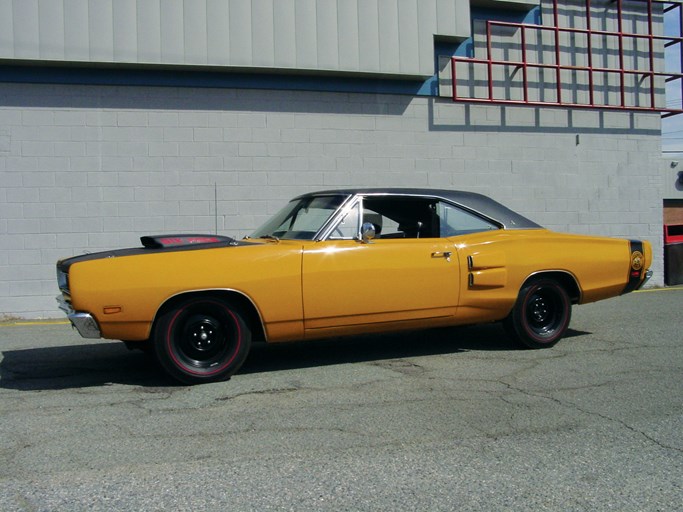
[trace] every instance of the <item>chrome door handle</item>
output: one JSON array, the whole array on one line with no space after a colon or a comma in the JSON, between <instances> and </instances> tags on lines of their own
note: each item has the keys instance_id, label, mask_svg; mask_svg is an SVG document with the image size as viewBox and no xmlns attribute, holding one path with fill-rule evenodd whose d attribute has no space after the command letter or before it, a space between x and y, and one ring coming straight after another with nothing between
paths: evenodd
<instances>
[{"instance_id":1,"label":"chrome door handle","mask_svg":"<svg viewBox=\"0 0 683 512\"><path fill-rule=\"evenodd\" d=\"M443 251L445 252L435 252L431 253L432 258L445 258L449 262L452 255L452 252L448 251Z\"/></svg>"}]
</instances>

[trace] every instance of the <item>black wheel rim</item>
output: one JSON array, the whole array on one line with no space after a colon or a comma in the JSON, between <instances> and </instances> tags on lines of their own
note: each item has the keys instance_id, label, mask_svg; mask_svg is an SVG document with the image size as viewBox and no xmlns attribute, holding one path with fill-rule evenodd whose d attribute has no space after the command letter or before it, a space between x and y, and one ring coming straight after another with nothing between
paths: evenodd
<instances>
[{"instance_id":1,"label":"black wheel rim","mask_svg":"<svg viewBox=\"0 0 683 512\"><path fill-rule=\"evenodd\" d=\"M171 332L172 349L179 363L188 368L200 371L210 371L223 363L236 348L238 335L234 320L227 309L219 303L203 302L186 307L174 319Z\"/></svg>"},{"instance_id":2,"label":"black wheel rim","mask_svg":"<svg viewBox=\"0 0 683 512\"><path fill-rule=\"evenodd\" d=\"M528 297L527 304L525 310L526 323L533 334L538 337L547 341L552 338L564 321L564 304L559 295L553 290L549 288L536 288Z\"/></svg>"}]
</instances>

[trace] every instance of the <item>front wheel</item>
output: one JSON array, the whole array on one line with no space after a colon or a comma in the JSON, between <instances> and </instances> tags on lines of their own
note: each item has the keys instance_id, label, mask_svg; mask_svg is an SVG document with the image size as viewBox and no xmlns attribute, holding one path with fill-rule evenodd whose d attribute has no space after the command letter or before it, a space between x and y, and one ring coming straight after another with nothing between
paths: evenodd
<instances>
[{"instance_id":1,"label":"front wheel","mask_svg":"<svg viewBox=\"0 0 683 512\"><path fill-rule=\"evenodd\" d=\"M560 340L567 330L571 316L571 304L565 289L555 281L551 279L536 279L526 284L521 290L512 311L503 323L508 333L515 341L528 348L545 348L553 346Z\"/></svg>"},{"instance_id":2,"label":"front wheel","mask_svg":"<svg viewBox=\"0 0 683 512\"><path fill-rule=\"evenodd\" d=\"M164 369L175 379L188 384L211 382L226 380L240 368L249 352L251 341L251 332L239 311L221 299L210 297L186 299L162 314L156 328L154 341L157 358Z\"/></svg>"}]
</instances>

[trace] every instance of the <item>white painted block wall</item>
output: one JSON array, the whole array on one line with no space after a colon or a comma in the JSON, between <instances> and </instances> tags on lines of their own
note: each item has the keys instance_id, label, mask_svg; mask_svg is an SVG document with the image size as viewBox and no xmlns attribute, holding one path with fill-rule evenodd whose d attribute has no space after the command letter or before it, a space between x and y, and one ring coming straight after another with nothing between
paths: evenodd
<instances>
[{"instance_id":1,"label":"white painted block wall","mask_svg":"<svg viewBox=\"0 0 683 512\"><path fill-rule=\"evenodd\" d=\"M417 186L462 189L485 193L552 229L575 232L651 240L656 256L654 284L662 284L662 189L659 115L648 114L454 104L451 100L397 95L176 88L0 84L0 315L24 317L61 317L53 297L57 294L54 264L59 257L123 246L137 246L141 235L169 232L214 232L214 186L218 197L218 233L240 237L248 233L294 195L311 190L351 186Z\"/></svg>"}]
</instances>

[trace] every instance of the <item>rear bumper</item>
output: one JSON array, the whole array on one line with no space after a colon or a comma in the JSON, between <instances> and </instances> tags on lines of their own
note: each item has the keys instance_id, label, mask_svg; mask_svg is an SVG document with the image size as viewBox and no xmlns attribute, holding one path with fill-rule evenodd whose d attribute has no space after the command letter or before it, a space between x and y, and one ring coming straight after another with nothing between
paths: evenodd
<instances>
[{"instance_id":1,"label":"rear bumper","mask_svg":"<svg viewBox=\"0 0 683 512\"><path fill-rule=\"evenodd\" d=\"M97 339L101 338L101 332L98 324L95 318L88 312L80 312L74 311L70 304L61 295L56 297L60 309L65 312L72 325L79 333L84 338Z\"/></svg>"},{"instance_id":2,"label":"rear bumper","mask_svg":"<svg viewBox=\"0 0 683 512\"><path fill-rule=\"evenodd\" d=\"M647 270L644 278L641 283L640 283L636 289L640 289L650 280L653 275L653 270Z\"/></svg>"}]
</instances>

